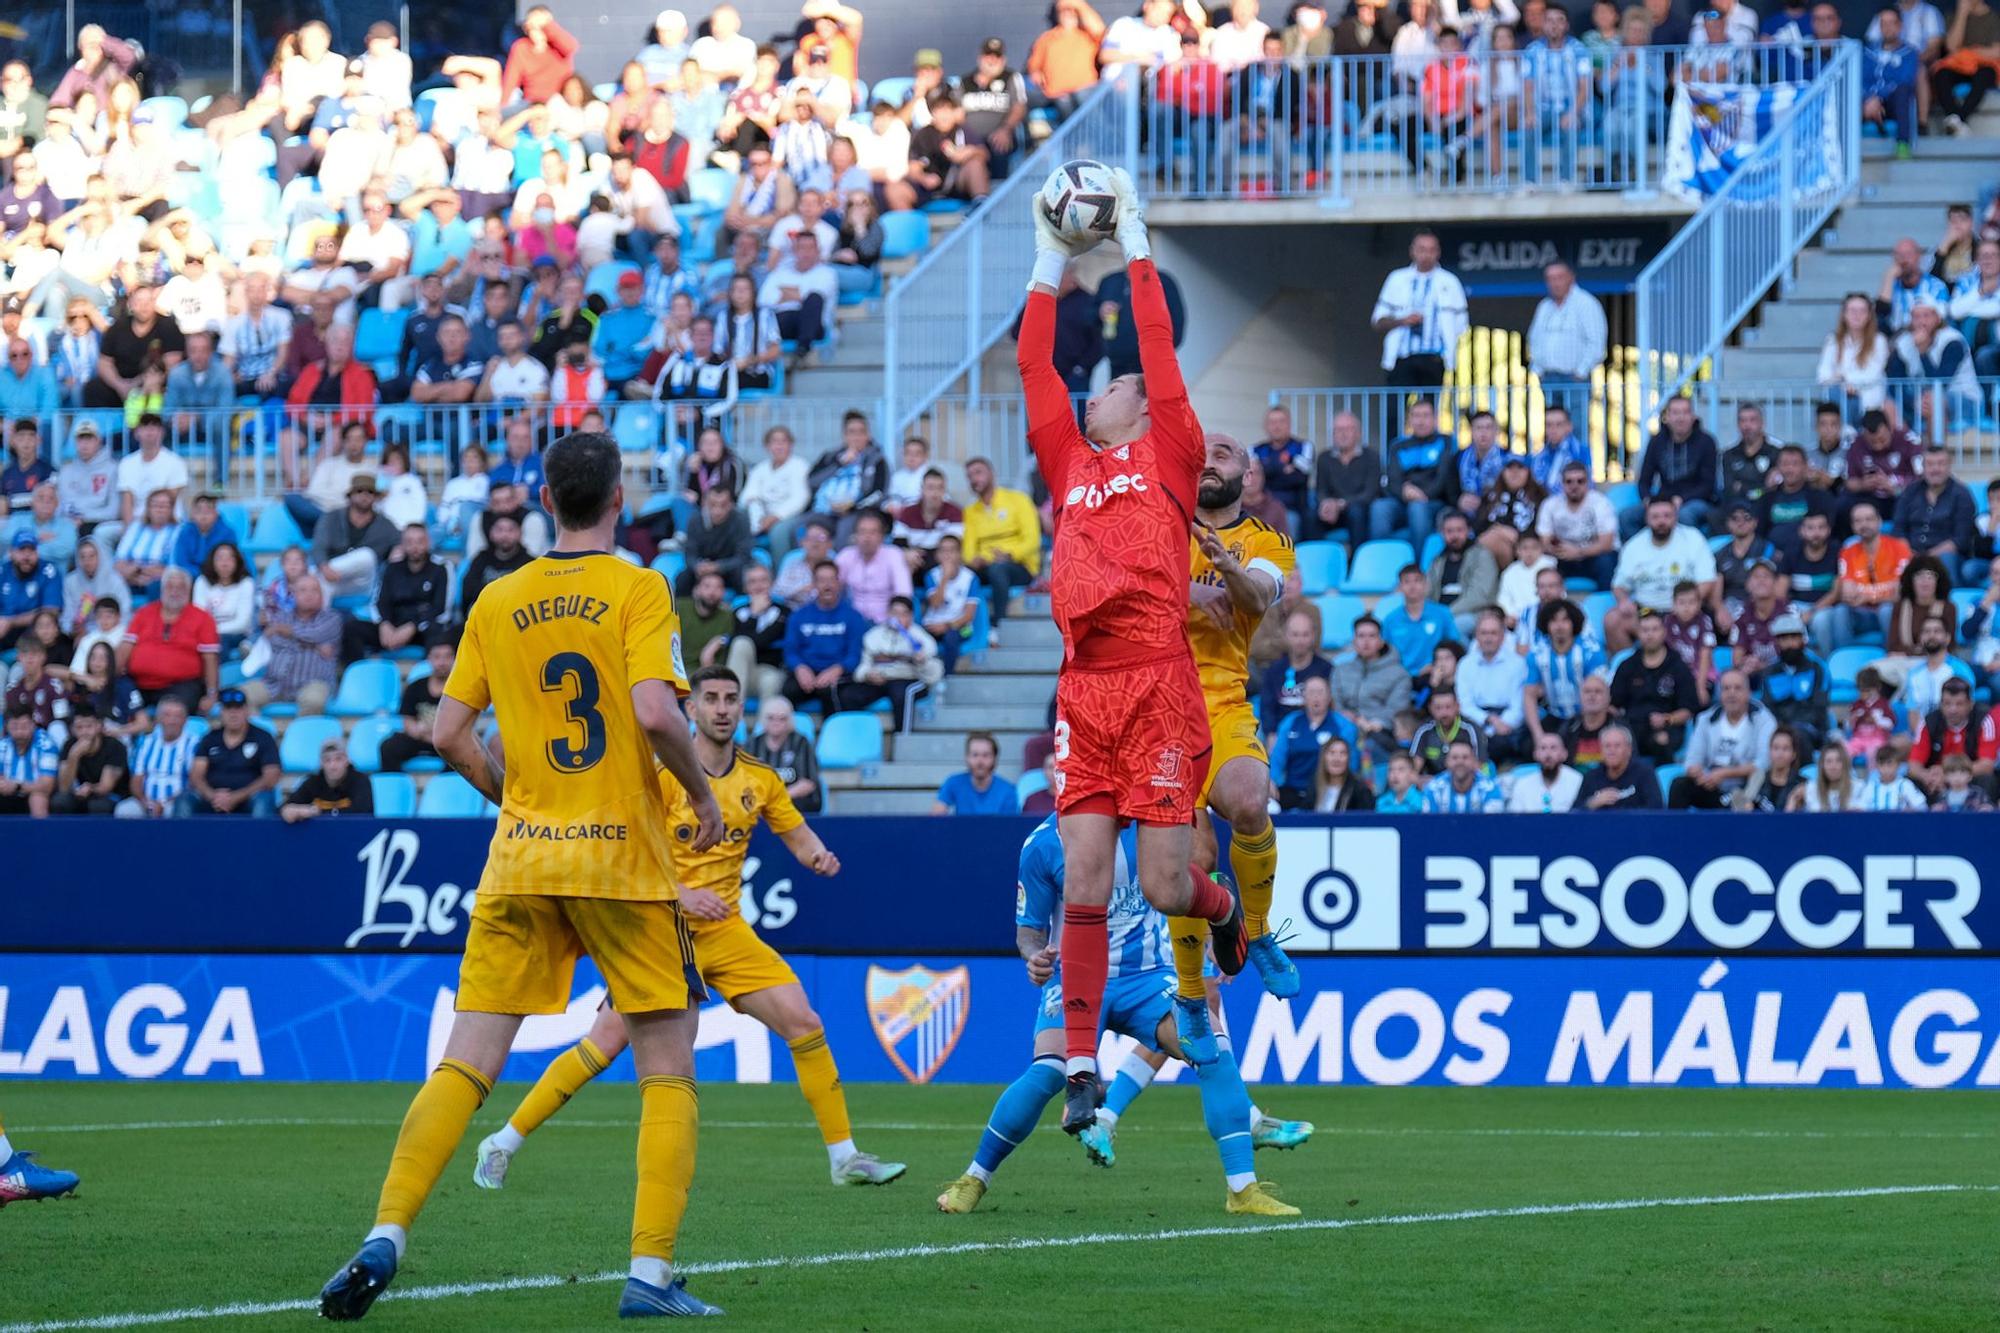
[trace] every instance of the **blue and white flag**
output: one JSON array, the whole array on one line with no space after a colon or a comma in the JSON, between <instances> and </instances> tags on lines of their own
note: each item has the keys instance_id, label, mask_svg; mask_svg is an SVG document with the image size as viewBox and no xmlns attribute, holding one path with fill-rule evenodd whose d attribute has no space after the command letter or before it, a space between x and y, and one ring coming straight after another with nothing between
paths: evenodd
<instances>
[{"instance_id":1,"label":"blue and white flag","mask_svg":"<svg viewBox=\"0 0 2000 1333\"><path fill-rule=\"evenodd\" d=\"M1785 183L1778 151L1756 154L1795 103L1814 86L1808 83L1780 83L1760 87L1729 83L1682 82L1678 84L1668 129L1663 163L1662 190L1697 203L1714 195L1748 163L1752 172L1736 185L1735 197L1746 202L1775 196L1788 182L1793 198L1806 198L1839 185L1842 137L1835 113L1839 99L1822 96L1786 129L1792 144L1792 179Z\"/></svg>"}]
</instances>

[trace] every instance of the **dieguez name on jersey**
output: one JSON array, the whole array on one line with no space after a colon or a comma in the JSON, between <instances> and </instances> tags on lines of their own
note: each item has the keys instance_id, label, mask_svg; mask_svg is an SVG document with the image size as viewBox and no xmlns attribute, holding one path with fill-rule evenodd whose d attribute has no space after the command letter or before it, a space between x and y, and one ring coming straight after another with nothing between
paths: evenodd
<instances>
[{"instance_id":1,"label":"dieguez name on jersey","mask_svg":"<svg viewBox=\"0 0 2000 1333\"><path fill-rule=\"evenodd\" d=\"M1066 496L1065 507L1081 504L1087 509L1096 509L1106 503L1111 497L1129 492L1142 494L1148 491L1143 473L1136 472L1112 476L1101 483L1074 486Z\"/></svg>"}]
</instances>

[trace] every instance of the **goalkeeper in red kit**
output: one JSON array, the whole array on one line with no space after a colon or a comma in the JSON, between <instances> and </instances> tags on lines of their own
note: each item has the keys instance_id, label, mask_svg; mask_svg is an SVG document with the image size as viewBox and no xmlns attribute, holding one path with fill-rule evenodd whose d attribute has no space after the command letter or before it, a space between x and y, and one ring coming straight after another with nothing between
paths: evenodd
<instances>
[{"instance_id":1,"label":"goalkeeper in red kit","mask_svg":"<svg viewBox=\"0 0 2000 1333\"><path fill-rule=\"evenodd\" d=\"M1067 1061L1064 1130L1075 1135L1093 1123L1102 1095L1095 1059L1108 965L1107 913L1122 822L1137 823L1137 877L1146 900L1172 918L1176 970L1196 982L1181 993L1200 997L1206 922L1212 925L1218 966L1232 975L1242 968L1246 949L1241 908L1231 891L1190 868L1191 828L1210 758L1211 742L1203 694L1186 631L1191 529L1207 449L1176 360L1166 301L1131 181L1117 171L1118 217L1115 235L1127 261L1143 373L1118 377L1087 404L1080 433L1066 389L1053 365L1056 291L1069 262L1098 242L1064 238L1034 200L1037 253L1018 344L1031 444L1054 504L1053 611L1065 645L1057 696L1055 791L1064 858L1065 902L1060 944ZM1216 1048L1203 1001L1176 998L1176 1023L1191 1060L1213 1060Z\"/></svg>"}]
</instances>

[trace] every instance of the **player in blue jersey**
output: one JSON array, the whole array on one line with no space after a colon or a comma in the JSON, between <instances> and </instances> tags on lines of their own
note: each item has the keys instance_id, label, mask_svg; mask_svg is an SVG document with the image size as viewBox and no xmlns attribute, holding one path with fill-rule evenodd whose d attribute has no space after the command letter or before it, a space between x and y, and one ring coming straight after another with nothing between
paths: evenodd
<instances>
[{"instance_id":1,"label":"player in blue jersey","mask_svg":"<svg viewBox=\"0 0 2000 1333\"><path fill-rule=\"evenodd\" d=\"M967 1173L947 1185L936 1202L943 1213L969 1213L984 1195L993 1171L1032 1132L1049 1102L1064 1090L1066 1045L1058 943L1050 934L1061 910L1065 864L1055 816L1049 817L1025 841L1019 861L1016 922L1017 944L1032 979L1043 988L1035 1019L1034 1063L1000 1095ZM1109 968L1102 1012L1102 1025L1169 1055L1180 1056L1172 996L1176 975L1165 918L1149 905L1138 883L1136 833L1129 824L1118 837L1107 923ZM1218 1035L1217 1058L1196 1067L1205 1122L1219 1148L1227 1185L1228 1213L1280 1217L1299 1216L1299 1209L1281 1201L1254 1173L1249 1097L1225 1037Z\"/></svg>"}]
</instances>

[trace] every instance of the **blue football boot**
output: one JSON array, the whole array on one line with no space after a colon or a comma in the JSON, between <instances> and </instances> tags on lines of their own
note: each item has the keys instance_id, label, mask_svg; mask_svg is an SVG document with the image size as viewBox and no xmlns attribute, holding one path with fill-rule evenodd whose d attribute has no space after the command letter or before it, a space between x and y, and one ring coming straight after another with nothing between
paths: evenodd
<instances>
[{"instance_id":1,"label":"blue football boot","mask_svg":"<svg viewBox=\"0 0 2000 1333\"><path fill-rule=\"evenodd\" d=\"M705 1303L687 1291L684 1279L676 1277L665 1287L656 1286L635 1278L629 1278L623 1290L618 1311L619 1318L722 1316L725 1312L719 1307Z\"/></svg>"},{"instance_id":2,"label":"blue football boot","mask_svg":"<svg viewBox=\"0 0 2000 1333\"><path fill-rule=\"evenodd\" d=\"M17 1151L0 1164L0 1207L11 1202L38 1201L72 1194L80 1184L76 1173L44 1167L34 1160L35 1153Z\"/></svg>"},{"instance_id":3,"label":"blue football boot","mask_svg":"<svg viewBox=\"0 0 2000 1333\"><path fill-rule=\"evenodd\" d=\"M1199 997L1190 998L1176 994L1173 998L1176 1031L1184 1059L1190 1064L1203 1065L1212 1063L1218 1058L1218 1046L1206 1000Z\"/></svg>"},{"instance_id":4,"label":"blue football boot","mask_svg":"<svg viewBox=\"0 0 2000 1333\"><path fill-rule=\"evenodd\" d=\"M399 1265L394 1244L387 1237L379 1237L368 1241L325 1285L320 1294L320 1314L331 1320L357 1320L362 1318L395 1277Z\"/></svg>"},{"instance_id":5,"label":"blue football boot","mask_svg":"<svg viewBox=\"0 0 2000 1333\"><path fill-rule=\"evenodd\" d=\"M1289 959L1276 936L1269 931L1249 941L1247 948L1249 960L1256 970L1266 990L1275 997L1285 999L1296 997L1300 993L1301 983L1300 974L1295 964Z\"/></svg>"}]
</instances>

